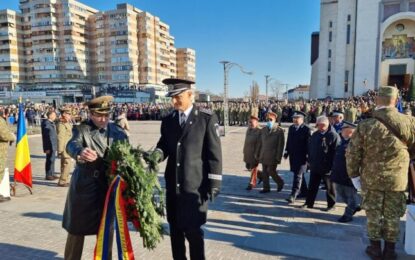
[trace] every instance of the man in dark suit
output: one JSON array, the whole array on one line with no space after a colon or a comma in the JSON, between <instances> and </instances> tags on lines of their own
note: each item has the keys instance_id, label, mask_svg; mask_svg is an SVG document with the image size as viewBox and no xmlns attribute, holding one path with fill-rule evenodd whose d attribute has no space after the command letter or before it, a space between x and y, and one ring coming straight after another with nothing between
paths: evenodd
<instances>
[{"instance_id":1,"label":"man in dark suit","mask_svg":"<svg viewBox=\"0 0 415 260\"><path fill-rule=\"evenodd\" d=\"M59 178L55 176L54 177L55 161L56 155L58 142L57 138L57 134L55 122L56 118L56 114L53 110L46 112L47 119L42 122L41 129L43 145L43 150L46 155L45 172L46 170L46 180L54 180Z\"/></svg>"},{"instance_id":2,"label":"man in dark suit","mask_svg":"<svg viewBox=\"0 0 415 260\"><path fill-rule=\"evenodd\" d=\"M161 129L161 135L154 153L162 160L168 158L165 174L166 184L167 217L170 227L170 234L173 258L177 260L186 259L185 237L188 241L190 249L190 258L194 260L205 259L204 246L204 234L201 226L206 223L207 215L207 199L213 200L219 192L222 178L222 157L217 118L215 114L208 110L200 109L193 106L192 101L193 94L191 88L192 81L170 78L162 81L171 88L167 95L171 97L175 111L162 120Z\"/></svg>"},{"instance_id":3,"label":"man in dark suit","mask_svg":"<svg viewBox=\"0 0 415 260\"><path fill-rule=\"evenodd\" d=\"M317 117L316 124L318 130L313 133L310 139L308 156L308 160L310 167L310 177L309 188L306 201L302 207L313 208L314 204L319 188L320 183L323 180L327 188L326 194L327 206L326 211L332 211L335 206L335 190L330 178L331 171L336 148L340 143L340 136L336 133L334 128L329 125L329 119L325 116Z\"/></svg>"},{"instance_id":4,"label":"man in dark suit","mask_svg":"<svg viewBox=\"0 0 415 260\"><path fill-rule=\"evenodd\" d=\"M308 149L308 145L311 134L311 130L308 126L304 124L304 119L306 114L300 111L295 111L293 115L293 124L289 128L288 137L284 155L285 160L289 157L290 169L293 173L293 181L291 194L286 200L290 203L294 203L297 197L305 197L307 194L307 184L304 175L306 171L307 167Z\"/></svg>"}]
</instances>

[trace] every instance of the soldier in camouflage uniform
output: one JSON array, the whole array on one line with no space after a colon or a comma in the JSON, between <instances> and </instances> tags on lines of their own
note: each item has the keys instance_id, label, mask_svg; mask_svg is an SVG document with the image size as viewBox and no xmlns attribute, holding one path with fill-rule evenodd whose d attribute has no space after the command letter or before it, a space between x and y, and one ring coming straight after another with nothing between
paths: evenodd
<instances>
[{"instance_id":1,"label":"soldier in camouflage uniform","mask_svg":"<svg viewBox=\"0 0 415 260\"><path fill-rule=\"evenodd\" d=\"M72 169L72 159L66 151L66 146L68 142L72 136L72 129L71 110L67 108L61 108L61 119L57 126L58 144L58 155L60 156L61 168L60 166L61 172L60 178L57 185L61 187L69 187L69 182L68 180L70 172Z\"/></svg>"},{"instance_id":2,"label":"soldier in camouflage uniform","mask_svg":"<svg viewBox=\"0 0 415 260\"><path fill-rule=\"evenodd\" d=\"M0 184L2 181L4 176L4 172L6 167L7 161L7 155L8 149L10 142L16 141L16 137L13 133L9 128L7 124L7 119L8 113L7 108L0 117ZM0 194L0 202L2 202L10 200L10 197L4 197Z\"/></svg>"},{"instance_id":3,"label":"soldier in camouflage uniform","mask_svg":"<svg viewBox=\"0 0 415 260\"><path fill-rule=\"evenodd\" d=\"M357 189L361 185L363 200L363 207L366 211L367 219L368 236L371 244L366 248L366 253L373 259L396 259L395 244L399 235L399 220L405 214L406 201L405 192L408 182L407 172L410 158L408 151L408 146L413 146L415 142L415 124L409 116L399 113L395 107L399 90L393 87L380 87L377 99L377 106L372 115L374 117L363 121L359 124L352 138L346 153L347 171ZM382 254L381 245L382 238L385 242L385 247Z\"/></svg>"}]
</instances>

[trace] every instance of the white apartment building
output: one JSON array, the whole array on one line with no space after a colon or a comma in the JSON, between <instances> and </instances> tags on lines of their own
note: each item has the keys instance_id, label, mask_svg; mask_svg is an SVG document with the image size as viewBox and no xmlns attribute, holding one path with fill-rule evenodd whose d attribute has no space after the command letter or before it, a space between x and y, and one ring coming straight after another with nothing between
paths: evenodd
<instances>
[{"instance_id":1,"label":"white apartment building","mask_svg":"<svg viewBox=\"0 0 415 260\"><path fill-rule=\"evenodd\" d=\"M118 4L116 9L107 11L100 11L74 0L20 0L20 6L21 14L8 10L0 11L0 90L14 90L16 86L26 89L36 90L53 89L58 90L64 94L66 90L77 89L89 89L93 86L124 88L154 88L158 91L166 92L166 88L162 83L163 79L178 76L176 49L174 45L174 38L169 31L169 25L161 21L160 18L128 4ZM194 77L194 71L188 71L192 75L180 74L185 78ZM194 57L194 50L186 48L192 52Z\"/></svg>"},{"instance_id":2,"label":"white apartment building","mask_svg":"<svg viewBox=\"0 0 415 260\"><path fill-rule=\"evenodd\" d=\"M312 37L312 68L310 98L324 98L328 96L335 98L343 98L362 94L370 90L376 89L382 85L396 85L403 90L408 89L412 77L415 73L415 0L321 0L320 30L318 34L314 33Z\"/></svg>"}]
</instances>

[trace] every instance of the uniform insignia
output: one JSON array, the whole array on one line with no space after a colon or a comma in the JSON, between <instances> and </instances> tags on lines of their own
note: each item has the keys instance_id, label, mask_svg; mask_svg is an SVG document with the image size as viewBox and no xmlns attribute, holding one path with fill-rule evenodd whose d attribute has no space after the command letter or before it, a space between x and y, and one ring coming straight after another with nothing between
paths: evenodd
<instances>
[{"instance_id":1,"label":"uniform insignia","mask_svg":"<svg viewBox=\"0 0 415 260\"><path fill-rule=\"evenodd\" d=\"M210 109L200 108L200 110L199 108L200 112L210 115L214 114L213 113Z\"/></svg>"}]
</instances>

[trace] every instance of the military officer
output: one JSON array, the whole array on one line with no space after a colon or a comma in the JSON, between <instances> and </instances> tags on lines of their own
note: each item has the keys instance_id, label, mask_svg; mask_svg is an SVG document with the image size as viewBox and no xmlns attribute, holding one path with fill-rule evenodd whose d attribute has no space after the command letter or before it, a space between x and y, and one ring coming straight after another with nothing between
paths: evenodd
<instances>
[{"instance_id":1,"label":"military officer","mask_svg":"<svg viewBox=\"0 0 415 260\"><path fill-rule=\"evenodd\" d=\"M8 109L5 109L0 117L0 184L3 180L4 176L4 172L7 164L7 160L8 148L10 144L16 140L16 136L13 133L9 128L6 120L8 116ZM0 195L0 202L10 201L10 197L6 197L2 195Z\"/></svg>"},{"instance_id":2,"label":"military officer","mask_svg":"<svg viewBox=\"0 0 415 260\"><path fill-rule=\"evenodd\" d=\"M213 201L219 192L222 178L222 156L217 117L211 111L195 107L192 102L192 94L191 86L194 82L181 79L170 78L162 81L169 86L168 96L172 98L172 102L175 110L161 121L161 136L157 144L157 148L153 153L162 159L168 158L165 174L166 184L167 219L169 223L173 259L186 259L185 238L189 243L190 259L205 259L204 240L204 233L200 226L206 223L208 206L207 199Z\"/></svg>"},{"instance_id":3,"label":"military officer","mask_svg":"<svg viewBox=\"0 0 415 260\"><path fill-rule=\"evenodd\" d=\"M379 88L379 92L376 98L376 107L372 114L373 117L360 122L352 137L346 154L347 170L350 177L357 188L362 189L363 201L362 207L366 210L368 236L371 244L366 248L366 254L373 259L396 259L395 244L398 239L400 218L404 215L406 207L405 191L408 183L408 176L407 172L410 159L407 147L413 147L415 140L415 125L410 116L399 113L395 107L398 96L398 88L385 86ZM381 240L385 241L384 251L381 250Z\"/></svg>"},{"instance_id":4,"label":"military officer","mask_svg":"<svg viewBox=\"0 0 415 260\"><path fill-rule=\"evenodd\" d=\"M307 188L307 184L304 175L307 168L308 147L309 141L311 134L311 130L304 122L307 115L300 111L295 111L293 115L293 124L289 128L288 136L284 156L285 159L289 158L290 165L290 169L293 173L293 182L291 194L287 200L289 203L293 203L297 197L306 197L308 189Z\"/></svg>"},{"instance_id":5,"label":"military officer","mask_svg":"<svg viewBox=\"0 0 415 260\"><path fill-rule=\"evenodd\" d=\"M261 145L261 129L258 122L259 121L258 117L251 115L248 128L246 133L244 145L243 150L243 159L246 165L247 170L251 171L250 181L248 185L247 190L252 190L252 188L256 187L259 160Z\"/></svg>"},{"instance_id":6,"label":"military officer","mask_svg":"<svg viewBox=\"0 0 415 260\"><path fill-rule=\"evenodd\" d=\"M81 259L85 235L96 235L98 231L108 185L106 177L106 173L109 167L104 158L106 153L113 141L129 140L122 128L115 124L109 122L111 96L103 96L94 99L86 103L90 111L89 120L73 128L73 134L66 147L66 151L72 158L76 160L76 166L72 176L64 211L62 226L68 233L65 251L65 259L76 260ZM109 244L109 252L111 252L112 246L112 240Z\"/></svg>"},{"instance_id":7,"label":"military officer","mask_svg":"<svg viewBox=\"0 0 415 260\"><path fill-rule=\"evenodd\" d=\"M55 122L56 118L56 112L52 110L49 110L46 115L47 119L43 120L41 127L42 140L43 146L43 150L46 155L45 170L46 175L45 178L47 180L54 180L59 178L54 175L55 166L55 162L57 149L57 134Z\"/></svg>"},{"instance_id":8,"label":"military officer","mask_svg":"<svg viewBox=\"0 0 415 260\"><path fill-rule=\"evenodd\" d=\"M69 186L68 180L70 172L72 169L72 159L66 151L66 146L68 142L72 136L72 128L71 109L64 107L60 109L61 115L61 119L57 126L58 144L58 154L60 157L61 169L61 173L60 178L58 182L58 186L65 187Z\"/></svg>"},{"instance_id":9,"label":"military officer","mask_svg":"<svg viewBox=\"0 0 415 260\"><path fill-rule=\"evenodd\" d=\"M285 143L284 130L278 126L277 119L277 115L273 112L267 112L267 122L266 127L261 129L261 150L259 160L262 165L263 169L262 174L263 188L260 193L266 193L270 192L270 188L269 175L277 184L277 192L279 192L283 189L284 183L283 179L278 175L277 170L277 165L281 163Z\"/></svg>"}]
</instances>

